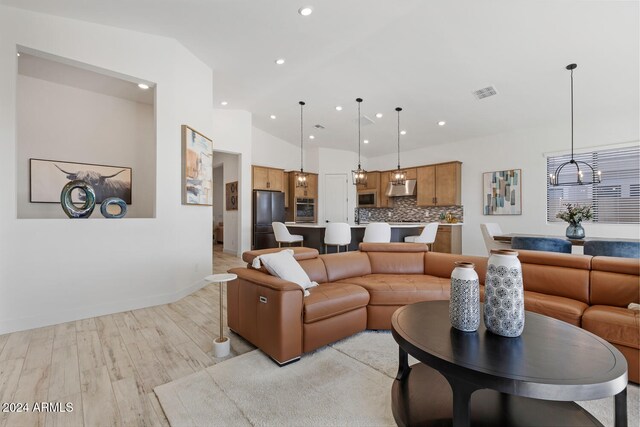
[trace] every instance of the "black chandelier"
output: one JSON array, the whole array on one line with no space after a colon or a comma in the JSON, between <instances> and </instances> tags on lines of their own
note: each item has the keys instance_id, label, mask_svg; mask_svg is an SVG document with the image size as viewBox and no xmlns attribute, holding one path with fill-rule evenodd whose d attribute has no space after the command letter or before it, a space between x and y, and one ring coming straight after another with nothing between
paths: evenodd
<instances>
[{"instance_id":1,"label":"black chandelier","mask_svg":"<svg viewBox=\"0 0 640 427\"><path fill-rule=\"evenodd\" d=\"M565 186L584 185L584 171L590 171L591 175L591 180L585 183L588 185L593 185L601 183L601 171L596 171L592 166L585 162L574 159L574 110L573 87L573 70L577 68L577 64L570 64L565 67L571 74L571 160L562 164L555 170L555 173L549 175L549 183L553 186ZM576 171L576 180L563 182L560 181L560 174L567 165L573 165ZM583 169L581 171L581 165L583 165Z\"/></svg>"},{"instance_id":2,"label":"black chandelier","mask_svg":"<svg viewBox=\"0 0 640 427\"><path fill-rule=\"evenodd\" d=\"M400 162L400 113L403 109L398 106L395 110L397 111L397 145L398 155L397 170L391 172L390 181L392 185L399 186L405 185L407 175L405 171L401 169Z\"/></svg>"},{"instance_id":3,"label":"black chandelier","mask_svg":"<svg viewBox=\"0 0 640 427\"><path fill-rule=\"evenodd\" d=\"M360 110L361 106L362 98L357 98L356 101L358 104L358 166L356 170L352 170L352 181L354 185L366 185L367 181L367 171L361 167L361 112Z\"/></svg>"},{"instance_id":4,"label":"black chandelier","mask_svg":"<svg viewBox=\"0 0 640 427\"><path fill-rule=\"evenodd\" d=\"M300 171L295 173L295 177L296 187L307 188L307 182L308 174L304 172L303 165L303 138L304 140L303 133L303 109L305 102L299 100L300 110L300 144L301 148L300 161Z\"/></svg>"}]
</instances>

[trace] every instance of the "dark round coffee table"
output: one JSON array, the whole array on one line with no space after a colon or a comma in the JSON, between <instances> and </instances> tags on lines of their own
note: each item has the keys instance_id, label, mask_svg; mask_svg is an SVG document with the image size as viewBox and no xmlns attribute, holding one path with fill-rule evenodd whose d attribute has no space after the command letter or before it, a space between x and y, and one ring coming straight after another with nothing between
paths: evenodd
<instances>
[{"instance_id":1,"label":"dark round coffee table","mask_svg":"<svg viewBox=\"0 0 640 427\"><path fill-rule=\"evenodd\" d=\"M526 312L524 333L518 338L508 338L497 336L486 330L482 321L477 332L462 332L450 326L448 312L448 301L433 301L413 304L397 309L392 318L392 335L399 345L399 370L392 388L392 406L394 418L399 425L467 426L472 425L526 425L545 426L578 425L601 425L594 417L573 401L599 399L615 395L615 427L627 425L626 393L627 379L627 363L622 354L606 341L582 329L543 315ZM408 367L408 353L423 363Z\"/></svg>"}]
</instances>

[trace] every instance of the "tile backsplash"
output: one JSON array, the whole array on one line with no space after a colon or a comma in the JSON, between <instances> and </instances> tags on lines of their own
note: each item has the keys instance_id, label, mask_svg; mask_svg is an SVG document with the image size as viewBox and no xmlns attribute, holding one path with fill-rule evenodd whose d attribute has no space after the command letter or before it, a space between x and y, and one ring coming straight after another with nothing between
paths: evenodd
<instances>
[{"instance_id":1,"label":"tile backsplash","mask_svg":"<svg viewBox=\"0 0 640 427\"><path fill-rule=\"evenodd\" d=\"M430 222L439 221L440 214L450 212L459 222L463 222L463 206L449 206L421 207L417 206L417 198L414 196L396 197L394 200L394 206L390 208L356 208L355 215L359 215L360 222Z\"/></svg>"}]
</instances>

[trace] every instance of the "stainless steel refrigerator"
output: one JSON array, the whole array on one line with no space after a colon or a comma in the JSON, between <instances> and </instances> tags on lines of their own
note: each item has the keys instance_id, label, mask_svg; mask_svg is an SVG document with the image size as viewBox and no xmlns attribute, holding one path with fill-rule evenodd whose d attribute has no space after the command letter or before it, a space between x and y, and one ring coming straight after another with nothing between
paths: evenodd
<instances>
[{"instance_id":1,"label":"stainless steel refrigerator","mask_svg":"<svg viewBox=\"0 0 640 427\"><path fill-rule=\"evenodd\" d=\"M252 245L253 249L257 249L274 248L278 246L273 231L272 222L285 222L284 192L257 191L253 191L253 234Z\"/></svg>"}]
</instances>

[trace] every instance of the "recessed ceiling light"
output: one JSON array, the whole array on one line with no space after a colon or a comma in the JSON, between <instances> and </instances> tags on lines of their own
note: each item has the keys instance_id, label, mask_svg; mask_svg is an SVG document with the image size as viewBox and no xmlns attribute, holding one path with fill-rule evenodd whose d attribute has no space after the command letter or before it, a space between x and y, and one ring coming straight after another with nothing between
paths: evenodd
<instances>
[{"instance_id":1,"label":"recessed ceiling light","mask_svg":"<svg viewBox=\"0 0 640 427\"><path fill-rule=\"evenodd\" d=\"M276 115L270 115L270 117L273 121L274 120L276 119Z\"/></svg>"},{"instance_id":2,"label":"recessed ceiling light","mask_svg":"<svg viewBox=\"0 0 640 427\"><path fill-rule=\"evenodd\" d=\"M141 89L145 90L149 89L149 85L143 83L139 83L138 86Z\"/></svg>"},{"instance_id":3,"label":"recessed ceiling light","mask_svg":"<svg viewBox=\"0 0 640 427\"><path fill-rule=\"evenodd\" d=\"M337 106L334 108L338 111L342 111L343 107L342 109L342 106Z\"/></svg>"},{"instance_id":4,"label":"recessed ceiling light","mask_svg":"<svg viewBox=\"0 0 640 427\"><path fill-rule=\"evenodd\" d=\"M17 56L20 57L20 53L18 51Z\"/></svg>"},{"instance_id":5,"label":"recessed ceiling light","mask_svg":"<svg viewBox=\"0 0 640 427\"><path fill-rule=\"evenodd\" d=\"M283 58L278 58L280 59L276 59L275 62L278 65L283 65L285 63L285 59Z\"/></svg>"},{"instance_id":6,"label":"recessed ceiling light","mask_svg":"<svg viewBox=\"0 0 640 427\"><path fill-rule=\"evenodd\" d=\"M447 123L444 121L439 121L438 124L439 126L443 126Z\"/></svg>"},{"instance_id":7,"label":"recessed ceiling light","mask_svg":"<svg viewBox=\"0 0 640 427\"><path fill-rule=\"evenodd\" d=\"M313 13L313 8L309 6L305 7L303 7L298 10L298 13L303 16L308 16Z\"/></svg>"},{"instance_id":8,"label":"recessed ceiling light","mask_svg":"<svg viewBox=\"0 0 640 427\"><path fill-rule=\"evenodd\" d=\"M315 136L313 135L309 135L309 139L313 140L314 138L315 140Z\"/></svg>"},{"instance_id":9,"label":"recessed ceiling light","mask_svg":"<svg viewBox=\"0 0 640 427\"><path fill-rule=\"evenodd\" d=\"M223 107L224 106L228 105L228 102L227 101L223 101L220 103Z\"/></svg>"},{"instance_id":10,"label":"recessed ceiling light","mask_svg":"<svg viewBox=\"0 0 640 427\"><path fill-rule=\"evenodd\" d=\"M405 135L407 133L406 130L402 130L400 133L401 135Z\"/></svg>"},{"instance_id":11,"label":"recessed ceiling light","mask_svg":"<svg viewBox=\"0 0 640 427\"><path fill-rule=\"evenodd\" d=\"M369 142L370 141L366 139L364 140L363 141L364 144L368 144Z\"/></svg>"},{"instance_id":12,"label":"recessed ceiling light","mask_svg":"<svg viewBox=\"0 0 640 427\"><path fill-rule=\"evenodd\" d=\"M378 118L382 118L383 116L383 114L381 113L377 113L376 116Z\"/></svg>"}]
</instances>

